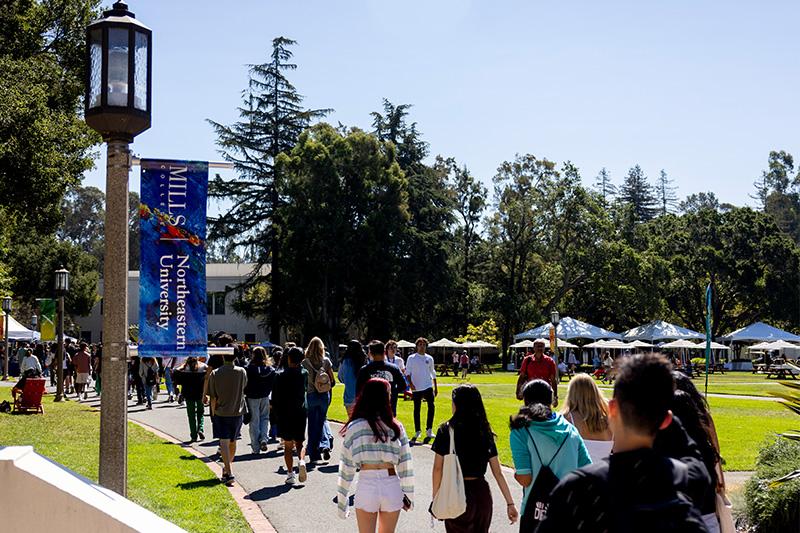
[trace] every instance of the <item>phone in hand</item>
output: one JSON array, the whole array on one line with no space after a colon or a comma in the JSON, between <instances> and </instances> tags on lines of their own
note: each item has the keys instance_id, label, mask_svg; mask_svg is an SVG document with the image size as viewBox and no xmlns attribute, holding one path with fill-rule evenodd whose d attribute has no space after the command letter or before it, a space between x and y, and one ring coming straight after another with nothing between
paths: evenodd
<instances>
[{"instance_id":1,"label":"phone in hand","mask_svg":"<svg viewBox=\"0 0 800 533\"><path fill-rule=\"evenodd\" d=\"M410 499L409 499L407 495L403 495L403 509L407 511L412 508L412 503Z\"/></svg>"}]
</instances>

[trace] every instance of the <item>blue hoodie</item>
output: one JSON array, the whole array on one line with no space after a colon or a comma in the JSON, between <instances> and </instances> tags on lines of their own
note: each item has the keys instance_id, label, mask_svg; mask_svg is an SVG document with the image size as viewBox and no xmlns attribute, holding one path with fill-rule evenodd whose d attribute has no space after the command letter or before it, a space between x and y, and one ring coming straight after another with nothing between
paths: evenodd
<instances>
[{"instance_id":1,"label":"blue hoodie","mask_svg":"<svg viewBox=\"0 0 800 533\"><path fill-rule=\"evenodd\" d=\"M512 429L510 433L510 445L516 474L529 475L535 480L542 465L539 461L531 441L531 436L535 439L536 445L543 461L547 464L551 459L564 439L568 439L550 465L552 471L559 480L572 471L580 467L591 464L591 460L582 438L576 428L565 419L562 415L554 413L552 419L545 421L531 421L527 428ZM524 512L532 483L524 491L520 512Z\"/></svg>"}]
</instances>

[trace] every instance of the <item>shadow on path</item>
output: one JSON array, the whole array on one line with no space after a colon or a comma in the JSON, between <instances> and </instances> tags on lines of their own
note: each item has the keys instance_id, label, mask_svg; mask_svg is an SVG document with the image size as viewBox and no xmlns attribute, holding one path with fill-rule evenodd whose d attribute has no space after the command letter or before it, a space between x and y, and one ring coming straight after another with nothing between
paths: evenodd
<instances>
[{"instance_id":1,"label":"shadow on path","mask_svg":"<svg viewBox=\"0 0 800 533\"><path fill-rule=\"evenodd\" d=\"M268 500L283 495L296 488L285 484L268 487L264 487L255 491L250 493L246 498L256 502ZM303 487L296 486L298 489Z\"/></svg>"}]
</instances>

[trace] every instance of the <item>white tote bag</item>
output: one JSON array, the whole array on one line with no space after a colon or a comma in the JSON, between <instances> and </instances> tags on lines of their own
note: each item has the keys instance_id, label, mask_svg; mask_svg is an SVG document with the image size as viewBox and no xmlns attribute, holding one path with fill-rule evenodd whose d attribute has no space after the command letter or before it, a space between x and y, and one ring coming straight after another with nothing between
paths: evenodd
<instances>
[{"instance_id":1,"label":"white tote bag","mask_svg":"<svg viewBox=\"0 0 800 533\"><path fill-rule=\"evenodd\" d=\"M449 454L444 456L443 472L440 487L432 503L431 512L437 519L442 520L455 518L463 514L467 508L464 481L459 461L455 452L453 428L449 427L450 448Z\"/></svg>"},{"instance_id":2,"label":"white tote bag","mask_svg":"<svg viewBox=\"0 0 800 533\"><path fill-rule=\"evenodd\" d=\"M731 503L724 492L723 493L717 492L716 495L716 503L717 517L719 521L720 529L720 533L737 533L732 514L732 507Z\"/></svg>"}]
</instances>

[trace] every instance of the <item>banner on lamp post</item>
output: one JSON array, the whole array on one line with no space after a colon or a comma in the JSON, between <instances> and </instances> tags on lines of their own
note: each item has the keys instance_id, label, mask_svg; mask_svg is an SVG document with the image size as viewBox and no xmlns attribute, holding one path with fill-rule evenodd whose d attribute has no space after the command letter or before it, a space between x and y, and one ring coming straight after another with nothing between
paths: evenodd
<instances>
[{"instance_id":1,"label":"banner on lamp post","mask_svg":"<svg viewBox=\"0 0 800 533\"><path fill-rule=\"evenodd\" d=\"M140 299L138 351L140 357L183 357L207 355L206 258L206 210L208 179L208 162L142 159L141 163L140 238Z\"/></svg>"},{"instance_id":2,"label":"banner on lamp post","mask_svg":"<svg viewBox=\"0 0 800 533\"><path fill-rule=\"evenodd\" d=\"M38 299L39 307L39 323L41 338L42 341L56 341L56 301L53 299Z\"/></svg>"}]
</instances>

